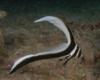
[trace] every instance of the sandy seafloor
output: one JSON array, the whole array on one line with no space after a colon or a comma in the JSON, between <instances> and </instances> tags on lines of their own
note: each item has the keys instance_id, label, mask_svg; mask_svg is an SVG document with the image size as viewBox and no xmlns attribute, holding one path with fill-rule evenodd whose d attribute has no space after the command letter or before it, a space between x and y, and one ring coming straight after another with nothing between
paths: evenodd
<instances>
[{"instance_id":1,"label":"sandy seafloor","mask_svg":"<svg viewBox=\"0 0 100 80\"><path fill-rule=\"evenodd\" d=\"M95 0L21 0L0 0L0 80L100 80L100 44L99 46L100 40L100 1ZM56 16L60 18L64 21L65 24L69 26L73 34L75 39L78 44L82 49L82 53L84 54L85 59L86 60L81 63L80 64L81 60L76 59L70 60L66 66L61 65L64 62L59 62L59 60L57 59L53 59L34 62L22 68L15 73L11 75L8 74L10 69L8 65L10 64L20 57L24 55L32 53L32 54L43 51L47 48L52 47L64 41L65 41L64 35L57 29L50 26L53 26L47 23L40 23L36 24L32 22L39 18L45 16Z\"/></svg>"}]
</instances>

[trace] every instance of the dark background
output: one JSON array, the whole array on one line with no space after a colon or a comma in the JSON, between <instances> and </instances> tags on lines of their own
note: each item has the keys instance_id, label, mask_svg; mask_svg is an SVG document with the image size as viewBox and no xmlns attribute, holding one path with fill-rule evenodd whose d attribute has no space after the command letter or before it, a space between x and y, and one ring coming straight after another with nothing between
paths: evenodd
<instances>
[{"instance_id":1,"label":"dark background","mask_svg":"<svg viewBox=\"0 0 100 80\"><path fill-rule=\"evenodd\" d=\"M10 15L17 14L24 14L22 13L26 14L31 12L31 13L35 14L35 16L53 15L57 15L57 14L61 15L59 14L63 15L63 14L71 18L75 18L77 20L79 19L84 20L95 21L100 20L99 13L100 15L100 3L99 5L100 1L98 0L1 0L0 3L0 9L4 10L10 13Z\"/></svg>"},{"instance_id":2,"label":"dark background","mask_svg":"<svg viewBox=\"0 0 100 80\"><path fill-rule=\"evenodd\" d=\"M12 11L16 8L16 9L21 10L22 8L20 7L24 7L24 9L29 10L27 9L32 10L33 10L33 8L34 6L34 9L38 8L42 9L40 8L48 8L46 7L51 8L58 8L62 9L71 8L69 9L74 8L76 8L78 12L79 8L81 10L83 8L98 8L99 6L100 1L98 0L99 1L93 0L1 0L0 3L0 8L6 9Z\"/></svg>"}]
</instances>

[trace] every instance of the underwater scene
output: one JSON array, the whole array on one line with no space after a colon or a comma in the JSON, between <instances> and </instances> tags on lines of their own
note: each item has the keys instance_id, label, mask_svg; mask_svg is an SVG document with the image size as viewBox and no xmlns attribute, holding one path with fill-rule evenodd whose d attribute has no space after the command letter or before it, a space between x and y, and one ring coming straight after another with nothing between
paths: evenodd
<instances>
[{"instance_id":1,"label":"underwater scene","mask_svg":"<svg viewBox=\"0 0 100 80\"><path fill-rule=\"evenodd\" d=\"M100 1L98 0L0 0L0 80L100 80Z\"/></svg>"}]
</instances>

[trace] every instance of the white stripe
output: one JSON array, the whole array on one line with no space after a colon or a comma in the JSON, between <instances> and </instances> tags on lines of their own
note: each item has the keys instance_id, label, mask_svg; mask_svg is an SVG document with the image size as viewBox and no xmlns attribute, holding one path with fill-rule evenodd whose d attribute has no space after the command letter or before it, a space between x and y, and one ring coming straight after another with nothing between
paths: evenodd
<instances>
[{"instance_id":1,"label":"white stripe","mask_svg":"<svg viewBox=\"0 0 100 80\"><path fill-rule=\"evenodd\" d=\"M76 59L80 54L80 47L76 55Z\"/></svg>"},{"instance_id":2,"label":"white stripe","mask_svg":"<svg viewBox=\"0 0 100 80\"><path fill-rule=\"evenodd\" d=\"M68 43L61 44L63 45L57 48L51 49L49 51L35 54L33 56L32 54L30 55L25 56L17 60L12 67L10 71L11 72L15 69L13 68L17 68L15 67L25 60L30 58L33 57L40 56L41 55L54 54L58 54L58 53L63 51L67 49L69 46L71 42L70 35L70 33L65 25L62 21L62 20L59 19L59 18L51 16L48 16L41 18L35 21L36 22L48 21L49 22L53 24L63 32L64 32L65 35L68 41ZM72 55L74 54L77 47L77 44L74 49L75 50L71 50L73 51L69 54Z\"/></svg>"},{"instance_id":3,"label":"white stripe","mask_svg":"<svg viewBox=\"0 0 100 80\"><path fill-rule=\"evenodd\" d=\"M11 73L14 69L14 67L15 69L17 65L18 65L25 60L34 56L30 54L30 55L25 56L20 58L17 60L16 61L13 65L10 71Z\"/></svg>"},{"instance_id":4,"label":"white stripe","mask_svg":"<svg viewBox=\"0 0 100 80\"><path fill-rule=\"evenodd\" d=\"M73 49L69 55L73 56L75 54L75 50L76 51L78 46L76 45L74 49Z\"/></svg>"},{"instance_id":5,"label":"white stripe","mask_svg":"<svg viewBox=\"0 0 100 80\"><path fill-rule=\"evenodd\" d=\"M59 45L58 46L58 47L47 50L47 52L45 51L46 52L42 52L40 53L27 55L18 59L19 60L16 60L12 67L10 71L11 73L14 69L14 67L15 69L17 65L18 65L25 60L26 60L33 57L37 57L42 55L53 54L59 54L59 52L61 52L65 50L66 48L66 43L64 43Z\"/></svg>"},{"instance_id":6,"label":"white stripe","mask_svg":"<svg viewBox=\"0 0 100 80\"><path fill-rule=\"evenodd\" d=\"M67 40L68 40L67 47L68 48L71 42L70 35L70 33L68 29L62 20L56 17L52 16L46 16L39 19L34 21L35 23L45 21L47 21L51 23L61 30L65 35Z\"/></svg>"}]
</instances>

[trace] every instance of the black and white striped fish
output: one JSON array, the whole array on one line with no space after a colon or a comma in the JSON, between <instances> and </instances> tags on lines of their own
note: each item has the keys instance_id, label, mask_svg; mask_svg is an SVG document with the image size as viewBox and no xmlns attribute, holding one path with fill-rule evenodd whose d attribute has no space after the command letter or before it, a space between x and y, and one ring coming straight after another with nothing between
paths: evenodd
<instances>
[{"instance_id":1,"label":"black and white striped fish","mask_svg":"<svg viewBox=\"0 0 100 80\"><path fill-rule=\"evenodd\" d=\"M55 48L51 49L47 51L42 52L35 54L25 55L27 56L22 57L15 61L15 62L12 66L10 72L11 73L15 72L16 70L29 63L35 61L45 59L55 58L65 56L66 60L64 64L68 63L66 62L68 61L73 57L80 57L81 55L81 50L77 44L75 43L72 33L68 27L64 25L66 24L63 23L63 21L56 17L52 16L47 16L43 17L33 22L36 22L34 23L46 21L52 24L63 32L67 40L66 43L63 43L59 45Z\"/></svg>"}]
</instances>

